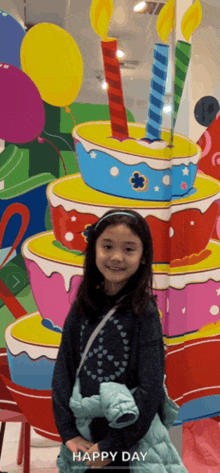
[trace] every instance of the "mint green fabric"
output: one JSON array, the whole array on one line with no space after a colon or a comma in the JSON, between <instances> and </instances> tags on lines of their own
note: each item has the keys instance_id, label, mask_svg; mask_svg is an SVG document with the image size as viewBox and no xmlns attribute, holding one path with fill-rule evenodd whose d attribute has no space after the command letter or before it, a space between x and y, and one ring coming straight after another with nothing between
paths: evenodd
<instances>
[{"instance_id":1,"label":"mint green fabric","mask_svg":"<svg viewBox=\"0 0 220 473\"><path fill-rule=\"evenodd\" d=\"M70 399L69 405L76 419L76 426L83 436L90 441L93 441L90 433L89 425L92 419L96 417L106 417L109 423L110 427L117 428L125 427L135 422L139 415L139 411L136 405L130 390L125 385L113 382L104 382L100 384L100 394L82 398L80 391L80 382L78 377L74 386L72 396ZM120 422L120 418L129 415L129 420L127 420Z\"/></svg>"},{"instance_id":2,"label":"mint green fabric","mask_svg":"<svg viewBox=\"0 0 220 473\"><path fill-rule=\"evenodd\" d=\"M165 384L166 374L164 378L165 402L164 406L165 420L163 425L158 414L156 414L146 435L130 450L131 458L129 465L130 473L188 473L177 451L171 442L169 435L169 429L174 423L177 418L179 410L178 405L169 398ZM69 404L75 416L77 429L88 440L93 441L90 432L89 425L93 417L98 417L105 416L109 422L109 425L114 428L122 428L135 422L139 414L135 401L132 394L135 390L130 391L126 386L118 383L100 383L100 395L95 395L88 398L82 398L80 391L80 385L79 378L77 378ZM82 473L88 468L84 462L79 463L72 460L72 454L65 445L62 444L60 454L57 460L57 465L59 469L59 473ZM132 459L134 452L137 453L139 458L142 458L141 453L147 453L144 460Z\"/></svg>"}]
</instances>

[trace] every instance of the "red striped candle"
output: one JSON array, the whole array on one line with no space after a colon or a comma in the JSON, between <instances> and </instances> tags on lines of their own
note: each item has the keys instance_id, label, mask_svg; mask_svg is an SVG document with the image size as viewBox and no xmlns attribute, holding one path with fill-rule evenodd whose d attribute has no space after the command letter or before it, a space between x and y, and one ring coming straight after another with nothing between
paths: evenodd
<instances>
[{"instance_id":1,"label":"red striped candle","mask_svg":"<svg viewBox=\"0 0 220 473\"><path fill-rule=\"evenodd\" d=\"M104 65L105 74L105 78L108 85L108 89L107 90L108 94L109 108L111 123L112 134L114 138L117 138L121 140L125 139L129 137L128 130L126 111L124 103L120 70L120 65L116 55L117 51L117 40L113 39L114 40L101 41Z\"/></svg>"}]
</instances>

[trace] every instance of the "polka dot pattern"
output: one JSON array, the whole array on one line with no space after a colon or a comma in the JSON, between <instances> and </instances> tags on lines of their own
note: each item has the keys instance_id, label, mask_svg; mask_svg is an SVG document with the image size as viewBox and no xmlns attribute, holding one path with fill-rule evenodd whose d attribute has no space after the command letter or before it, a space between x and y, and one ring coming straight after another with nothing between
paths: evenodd
<instances>
[{"instance_id":1,"label":"polka dot pattern","mask_svg":"<svg viewBox=\"0 0 220 473\"><path fill-rule=\"evenodd\" d=\"M110 169L110 173L113 177L117 177L119 174L119 169L115 166Z\"/></svg>"},{"instance_id":2,"label":"polka dot pattern","mask_svg":"<svg viewBox=\"0 0 220 473\"><path fill-rule=\"evenodd\" d=\"M73 240L74 238L74 236L72 232L67 232L65 235L65 240L69 242Z\"/></svg>"}]
</instances>

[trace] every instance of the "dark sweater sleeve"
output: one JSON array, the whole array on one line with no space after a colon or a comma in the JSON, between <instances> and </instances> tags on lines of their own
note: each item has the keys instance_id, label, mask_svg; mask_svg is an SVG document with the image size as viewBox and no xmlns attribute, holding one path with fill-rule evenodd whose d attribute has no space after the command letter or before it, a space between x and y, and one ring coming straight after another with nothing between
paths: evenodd
<instances>
[{"instance_id":1,"label":"dark sweater sleeve","mask_svg":"<svg viewBox=\"0 0 220 473\"><path fill-rule=\"evenodd\" d=\"M133 396L138 407L139 411L139 416L136 422L129 426L121 429L108 428L108 432L105 438L98 443L101 451L127 451L135 445L147 432L163 398L163 389L165 362L163 341L162 334L162 329L157 309L151 316L148 311L141 325L140 323L138 357L138 375L139 383Z\"/></svg>"},{"instance_id":2,"label":"dark sweater sleeve","mask_svg":"<svg viewBox=\"0 0 220 473\"><path fill-rule=\"evenodd\" d=\"M72 391L75 380L75 375L77 367L76 342L76 318L74 313L70 312L67 317L64 324L61 342L59 349L57 358L54 369L52 381L52 403L55 422L59 433L64 444L69 440L80 435L81 435L76 428L75 419L73 413L69 407L69 401L72 394Z\"/></svg>"}]
</instances>

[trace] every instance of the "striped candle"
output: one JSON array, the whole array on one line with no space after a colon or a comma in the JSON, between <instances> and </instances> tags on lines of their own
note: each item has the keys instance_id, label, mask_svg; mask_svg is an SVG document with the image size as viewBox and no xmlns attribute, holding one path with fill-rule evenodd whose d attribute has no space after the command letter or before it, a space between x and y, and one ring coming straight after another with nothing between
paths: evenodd
<instances>
[{"instance_id":1,"label":"striped candle","mask_svg":"<svg viewBox=\"0 0 220 473\"><path fill-rule=\"evenodd\" d=\"M172 146L174 134L174 130L179 109L182 95L189 65L191 53L191 47L190 40L192 35L201 23L202 15L202 9L200 0L187 0L184 2L177 2L176 7L176 14L177 18L176 23L176 30L177 40L175 52L175 71L174 86L173 109L173 121L171 131L171 146ZM181 39L182 37L186 40L185 41ZM189 115L189 107L187 111ZM189 8L185 11L187 7Z\"/></svg>"},{"instance_id":2,"label":"striped candle","mask_svg":"<svg viewBox=\"0 0 220 473\"><path fill-rule=\"evenodd\" d=\"M174 112L173 129L175 126L176 120L179 108L183 90L188 69L191 53L191 44L183 41L178 41L176 46L175 57L175 70L174 93Z\"/></svg>"},{"instance_id":3,"label":"striped candle","mask_svg":"<svg viewBox=\"0 0 220 473\"><path fill-rule=\"evenodd\" d=\"M121 140L129 138L126 112L124 104L122 88L121 76L120 71L120 65L116 55L117 51L117 40L108 40L101 42L103 57L105 74L105 78L108 85L107 91L108 95L109 108L111 123L112 135L113 137Z\"/></svg>"},{"instance_id":4,"label":"striped candle","mask_svg":"<svg viewBox=\"0 0 220 473\"><path fill-rule=\"evenodd\" d=\"M161 130L163 115L163 109L165 98L166 84L168 64L169 46L157 43L154 46L154 53L150 91L148 111L148 116L146 130L146 139L150 141L159 140L161 139Z\"/></svg>"}]
</instances>

